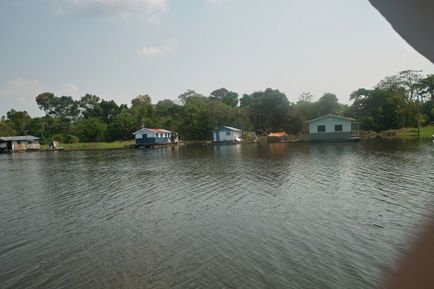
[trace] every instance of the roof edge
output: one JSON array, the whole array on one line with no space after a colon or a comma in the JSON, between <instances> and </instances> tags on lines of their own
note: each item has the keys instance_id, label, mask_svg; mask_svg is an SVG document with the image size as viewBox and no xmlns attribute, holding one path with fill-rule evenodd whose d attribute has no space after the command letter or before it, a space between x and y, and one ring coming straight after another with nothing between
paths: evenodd
<instances>
[{"instance_id":1,"label":"roof edge","mask_svg":"<svg viewBox=\"0 0 434 289\"><path fill-rule=\"evenodd\" d=\"M307 123L319 120L320 119L322 119L328 117L333 117L343 119L354 121L355 121L355 119L346 117L344 117L332 114L328 114L317 118L306 121Z\"/></svg>"},{"instance_id":2,"label":"roof edge","mask_svg":"<svg viewBox=\"0 0 434 289\"><path fill-rule=\"evenodd\" d=\"M217 127L214 131L224 128L234 131L238 131L242 132L242 130L240 129L228 126L219 126L221 127Z\"/></svg>"},{"instance_id":3,"label":"roof edge","mask_svg":"<svg viewBox=\"0 0 434 289\"><path fill-rule=\"evenodd\" d=\"M172 133L174 132L169 130L158 128L143 128L139 129L139 130L132 133L134 135L142 131L143 130L147 130L151 131L155 133L162 133L160 132L167 133ZM158 131L155 131L156 130Z\"/></svg>"}]
</instances>

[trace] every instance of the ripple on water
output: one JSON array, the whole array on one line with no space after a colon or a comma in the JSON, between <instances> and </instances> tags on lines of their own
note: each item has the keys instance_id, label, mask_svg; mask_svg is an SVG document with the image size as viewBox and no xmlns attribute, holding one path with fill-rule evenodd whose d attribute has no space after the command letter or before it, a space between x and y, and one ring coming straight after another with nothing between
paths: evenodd
<instances>
[{"instance_id":1,"label":"ripple on water","mask_svg":"<svg viewBox=\"0 0 434 289\"><path fill-rule=\"evenodd\" d=\"M0 156L0 265L0 288L250 288L370 288L380 285L383 272L391 267L408 240L419 231L433 204L433 145L421 143L374 143L244 145L226 146L195 146L142 150L129 150L88 152L38 153Z\"/></svg>"}]
</instances>

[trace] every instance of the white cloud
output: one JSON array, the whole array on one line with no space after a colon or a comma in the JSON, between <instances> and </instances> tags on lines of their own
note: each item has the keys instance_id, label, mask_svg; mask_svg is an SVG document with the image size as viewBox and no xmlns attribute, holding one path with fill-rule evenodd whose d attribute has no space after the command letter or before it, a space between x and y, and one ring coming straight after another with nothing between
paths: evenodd
<instances>
[{"instance_id":1,"label":"white cloud","mask_svg":"<svg viewBox=\"0 0 434 289\"><path fill-rule=\"evenodd\" d=\"M29 79L25 79L18 77L0 86L0 116L6 115L8 110L13 109L20 111L26 110L31 116L40 116L44 114L38 107L35 100L38 95L44 92L53 92L55 95L60 96L66 95L67 96L78 97L79 89L77 85L73 83L66 84L56 89L49 88L37 80Z\"/></svg>"},{"instance_id":2,"label":"white cloud","mask_svg":"<svg viewBox=\"0 0 434 289\"><path fill-rule=\"evenodd\" d=\"M139 49L137 53L140 56L151 57L160 56L165 54L170 51L171 48L167 45L161 47L151 46L146 46Z\"/></svg>"},{"instance_id":3,"label":"white cloud","mask_svg":"<svg viewBox=\"0 0 434 289\"><path fill-rule=\"evenodd\" d=\"M146 15L150 21L154 22L157 21L158 17L168 9L168 4L169 0L69 0L69 1L75 9L88 13L95 14L116 14L124 16L132 14L139 14Z\"/></svg>"},{"instance_id":4,"label":"white cloud","mask_svg":"<svg viewBox=\"0 0 434 289\"><path fill-rule=\"evenodd\" d=\"M31 115L37 114L41 115L37 107L35 100L36 96L41 93L46 91L46 88L43 84L36 80L28 80L21 78L16 78L3 85L5 86L0 87L0 115L5 115L7 111L13 108L16 110L24 110L28 111Z\"/></svg>"},{"instance_id":5,"label":"white cloud","mask_svg":"<svg viewBox=\"0 0 434 289\"><path fill-rule=\"evenodd\" d=\"M72 96L77 96L79 90L77 85L73 83L70 83L65 85L58 90L59 95Z\"/></svg>"},{"instance_id":6,"label":"white cloud","mask_svg":"<svg viewBox=\"0 0 434 289\"><path fill-rule=\"evenodd\" d=\"M213 4L220 4L233 3L236 1L234 0L208 0L208 3Z\"/></svg>"}]
</instances>

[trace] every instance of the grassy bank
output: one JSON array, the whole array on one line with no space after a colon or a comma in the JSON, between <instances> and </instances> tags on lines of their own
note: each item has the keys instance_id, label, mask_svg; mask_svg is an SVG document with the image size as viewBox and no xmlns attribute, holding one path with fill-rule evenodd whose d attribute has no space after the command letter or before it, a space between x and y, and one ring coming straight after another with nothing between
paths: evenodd
<instances>
[{"instance_id":1,"label":"grassy bank","mask_svg":"<svg viewBox=\"0 0 434 289\"><path fill-rule=\"evenodd\" d=\"M389 130L381 132L365 131L361 132L361 136L365 139L376 138L386 138L391 139L395 138L400 139L414 139L418 138L418 132L417 128L404 128L396 130ZM431 139L434 134L434 126L426 126L420 128L420 139Z\"/></svg>"},{"instance_id":2,"label":"grassy bank","mask_svg":"<svg viewBox=\"0 0 434 289\"><path fill-rule=\"evenodd\" d=\"M135 144L134 140L127 141L103 142L82 143L64 144L59 144L66 150L94 150L117 149L121 149L129 146ZM383 131L383 132L366 131L362 131L361 134L362 139L384 138L385 139L417 139L417 128L403 128L403 129ZM420 139L431 139L434 134L434 126L428 126L420 128ZM206 143L209 141L184 141L183 144L189 144ZM258 138L259 142L267 142L266 137ZM44 145L43 149L47 149L48 147Z\"/></svg>"},{"instance_id":3,"label":"grassy bank","mask_svg":"<svg viewBox=\"0 0 434 289\"><path fill-rule=\"evenodd\" d=\"M132 141L125 141L105 142L83 143L64 144L60 144L61 147L64 147L65 150L94 150L115 149L120 149L125 147L126 146L134 144L134 140L130 140Z\"/></svg>"}]
</instances>

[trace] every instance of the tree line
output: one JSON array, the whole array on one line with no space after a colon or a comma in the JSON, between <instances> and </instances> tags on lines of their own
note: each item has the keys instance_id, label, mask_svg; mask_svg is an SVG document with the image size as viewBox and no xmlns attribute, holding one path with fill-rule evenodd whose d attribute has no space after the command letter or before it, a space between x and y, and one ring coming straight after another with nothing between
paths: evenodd
<instances>
[{"instance_id":1,"label":"tree line","mask_svg":"<svg viewBox=\"0 0 434 289\"><path fill-rule=\"evenodd\" d=\"M140 95L131 100L130 105L118 104L112 100L105 100L95 95L87 94L75 101L71 96L56 96L48 91L35 97L37 105L46 114L42 117L32 117L25 111L10 110L0 121L0 136L19 135L34 135L45 141L53 139L66 143L126 140L132 139L132 133L143 127L160 127L177 132L183 140L201 140L210 139L212 130L223 125L236 127L246 131L254 131L261 136L273 131L285 131L292 134L301 134L306 132L305 121L327 114L334 114L354 118L361 122L361 129L378 131L418 126L418 122L423 125L434 122L434 74L423 76L420 70L406 70L385 78L372 88L359 88L349 96L352 103L348 105L339 103L335 94L325 93L315 102L311 93L307 92L301 94L297 102L291 103L285 94L278 90L269 88L241 96L237 93L224 88L216 89L208 97L189 89L174 100L166 99L153 104L149 95Z\"/></svg>"}]
</instances>

